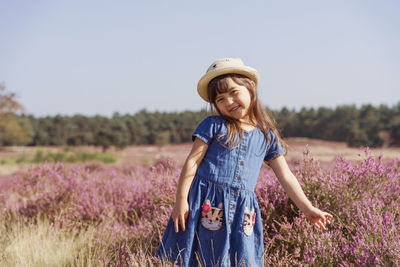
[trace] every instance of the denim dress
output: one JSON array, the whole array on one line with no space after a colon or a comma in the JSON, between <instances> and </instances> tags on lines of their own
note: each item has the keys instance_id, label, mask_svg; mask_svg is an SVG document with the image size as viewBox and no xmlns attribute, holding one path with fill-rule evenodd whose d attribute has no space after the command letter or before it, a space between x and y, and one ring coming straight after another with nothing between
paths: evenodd
<instances>
[{"instance_id":1,"label":"denim dress","mask_svg":"<svg viewBox=\"0 0 400 267\"><path fill-rule=\"evenodd\" d=\"M238 146L231 149L224 145L225 137L217 138L227 133L226 121L220 116L211 116L204 119L198 126L193 134L192 139L199 138L208 144L208 149L198 169L191 185L188 197L189 209L185 233L179 225L179 232L175 233L173 221L169 219L166 229L156 253L157 258L169 261L181 266L263 266L263 228L258 204L254 190L263 161L268 161L285 153L282 145L276 141L275 135L270 131L268 140L263 132L257 128L251 131L245 131L242 139Z\"/></svg>"}]
</instances>

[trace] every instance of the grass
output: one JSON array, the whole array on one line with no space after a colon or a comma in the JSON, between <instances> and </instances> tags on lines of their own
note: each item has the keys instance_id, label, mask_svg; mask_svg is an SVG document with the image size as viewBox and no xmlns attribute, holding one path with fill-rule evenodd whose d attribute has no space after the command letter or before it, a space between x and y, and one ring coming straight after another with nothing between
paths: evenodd
<instances>
[{"instance_id":1,"label":"grass","mask_svg":"<svg viewBox=\"0 0 400 267\"><path fill-rule=\"evenodd\" d=\"M91 227L83 231L79 232L75 229L62 228L51 223L45 219L38 219L36 223L27 221L20 220L11 224L2 224L0 234L1 238L0 247L0 265L3 266L67 266L98 266L98 261L95 256L101 251L93 245L93 237L94 229Z\"/></svg>"},{"instance_id":2,"label":"grass","mask_svg":"<svg viewBox=\"0 0 400 267\"><path fill-rule=\"evenodd\" d=\"M166 266L166 264L159 261L144 251L148 250L144 248L139 249L135 252L128 251L128 248L135 245L125 241L115 242L112 236L104 236L104 233L98 233L95 225L90 225L85 229L79 229L52 223L45 218L37 218L33 220L27 220L19 216L12 216L8 218L1 218L2 223L0 227L0 266L33 267L41 267L46 266L50 267L75 266L80 267L103 266ZM95 239L95 235L102 234L102 243Z\"/></svg>"},{"instance_id":3,"label":"grass","mask_svg":"<svg viewBox=\"0 0 400 267\"><path fill-rule=\"evenodd\" d=\"M93 161L100 162L107 164L111 164L117 162L117 157L115 154L104 152L106 153L97 152L79 151L75 151L68 149L62 151L55 151L57 152L37 150L33 156L26 155L28 154L23 154L16 158L9 158L5 157L0 159L0 165L24 164L36 164L48 162L57 163L55 162L68 163L77 163Z\"/></svg>"}]
</instances>

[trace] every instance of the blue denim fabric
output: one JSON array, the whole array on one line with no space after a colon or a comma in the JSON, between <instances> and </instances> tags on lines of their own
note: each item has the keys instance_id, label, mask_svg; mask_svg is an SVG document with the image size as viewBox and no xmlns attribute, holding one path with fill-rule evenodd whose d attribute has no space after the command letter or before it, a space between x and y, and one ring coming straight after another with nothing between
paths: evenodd
<instances>
[{"instance_id":1,"label":"blue denim fabric","mask_svg":"<svg viewBox=\"0 0 400 267\"><path fill-rule=\"evenodd\" d=\"M178 233L175 233L173 223L170 217L161 243L157 250L156 256L164 260L175 262L181 266L263 266L263 230L259 207L254 191L262 163L283 154L285 149L277 142L273 132L269 133L269 142L262 131L257 128L251 131L244 131L243 139L237 147L230 149L223 145L225 138L217 139L220 135L227 132L226 121L220 116L211 116L204 119L198 126L194 132L192 138L199 138L208 144L208 149L200 165L194 178L189 192L188 201L190 210L184 233L180 227ZM217 208L220 203L222 212L218 213L206 213L207 209L204 205ZM208 223L207 218L219 214ZM215 221L222 216L222 224Z\"/></svg>"}]
</instances>

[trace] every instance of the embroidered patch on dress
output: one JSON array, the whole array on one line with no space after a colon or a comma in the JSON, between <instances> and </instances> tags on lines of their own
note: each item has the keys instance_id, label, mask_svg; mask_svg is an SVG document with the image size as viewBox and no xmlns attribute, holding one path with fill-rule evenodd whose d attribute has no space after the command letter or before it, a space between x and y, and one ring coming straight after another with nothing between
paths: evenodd
<instances>
[{"instance_id":1,"label":"embroidered patch on dress","mask_svg":"<svg viewBox=\"0 0 400 267\"><path fill-rule=\"evenodd\" d=\"M207 199L202 206L202 215L201 222L202 226L209 230L215 231L220 229L222 227L223 215L223 202L219 203L218 207L211 207L210 201Z\"/></svg>"},{"instance_id":2,"label":"embroidered patch on dress","mask_svg":"<svg viewBox=\"0 0 400 267\"><path fill-rule=\"evenodd\" d=\"M251 213L247 207L245 207L244 217L243 228L244 233L248 236L249 236L253 233L253 229L255 222L256 214L254 209L251 210Z\"/></svg>"}]
</instances>

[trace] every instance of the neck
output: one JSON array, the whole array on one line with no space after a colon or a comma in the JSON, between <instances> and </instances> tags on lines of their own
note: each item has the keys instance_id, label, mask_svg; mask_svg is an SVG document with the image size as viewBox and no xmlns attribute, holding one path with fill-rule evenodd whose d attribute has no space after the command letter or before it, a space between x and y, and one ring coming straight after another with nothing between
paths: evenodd
<instances>
[{"instance_id":1,"label":"neck","mask_svg":"<svg viewBox=\"0 0 400 267\"><path fill-rule=\"evenodd\" d=\"M240 126L243 130L249 131L253 130L256 126L256 124L250 121L246 120L239 120Z\"/></svg>"},{"instance_id":2,"label":"neck","mask_svg":"<svg viewBox=\"0 0 400 267\"><path fill-rule=\"evenodd\" d=\"M246 119L240 119L239 122L240 124L247 125L255 126L256 124L256 123L252 121L248 118L244 118Z\"/></svg>"}]
</instances>

